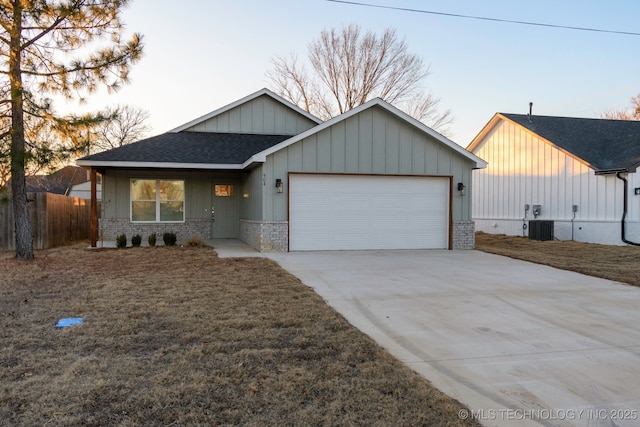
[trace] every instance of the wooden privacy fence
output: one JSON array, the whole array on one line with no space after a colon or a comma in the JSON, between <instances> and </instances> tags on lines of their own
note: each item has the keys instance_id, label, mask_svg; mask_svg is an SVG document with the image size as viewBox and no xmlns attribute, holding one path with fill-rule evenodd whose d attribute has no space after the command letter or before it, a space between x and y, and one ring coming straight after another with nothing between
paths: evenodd
<instances>
[{"instance_id":1,"label":"wooden privacy fence","mask_svg":"<svg viewBox=\"0 0 640 427\"><path fill-rule=\"evenodd\" d=\"M90 225L90 201L83 199L48 193L28 193L29 204L33 236L34 248L41 249L56 247L75 242L89 239ZM0 250L15 250L14 219L12 201L10 196L0 196Z\"/></svg>"}]
</instances>

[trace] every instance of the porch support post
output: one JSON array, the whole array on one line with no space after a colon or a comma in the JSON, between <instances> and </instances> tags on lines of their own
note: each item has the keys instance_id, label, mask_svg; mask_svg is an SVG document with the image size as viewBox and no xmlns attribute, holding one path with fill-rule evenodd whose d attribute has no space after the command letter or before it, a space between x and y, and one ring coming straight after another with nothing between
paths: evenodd
<instances>
[{"instance_id":1,"label":"porch support post","mask_svg":"<svg viewBox=\"0 0 640 427\"><path fill-rule=\"evenodd\" d=\"M91 247L97 247L98 235L98 218L97 195L97 174L95 169L91 168L90 173L91 192L90 217L90 233Z\"/></svg>"}]
</instances>

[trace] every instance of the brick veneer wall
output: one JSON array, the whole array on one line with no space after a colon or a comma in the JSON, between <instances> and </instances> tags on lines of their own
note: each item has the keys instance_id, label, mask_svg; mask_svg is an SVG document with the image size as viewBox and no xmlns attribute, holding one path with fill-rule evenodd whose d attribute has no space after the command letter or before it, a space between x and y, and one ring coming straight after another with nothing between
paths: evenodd
<instances>
[{"instance_id":1,"label":"brick veneer wall","mask_svg":"<svg viewBox=\"0 0 640 427\"><path fill-rule=\"evenodd\" d=\"M453 234L452 238L453 242L453 250L467 250L474 249L475 245L475 225L474 221L453 221Z\"/></svg>"},{"instance_id":2,"label":"brick veneer wall","mask_svg":"<svg viewBox=\"0 0 640 427\"><path fill-rule=\"evenodd\" d=\"M240 220L240 239L249 245L262 252L284 252L288 251L288 221L260 221ZM474 249L475 245L475 225L474 221L453 221L453 249L458 250L467 250Z\"/></svg>"},{"instance_id":3,"label":"brick veneer wall","mask_svg":"<svg viewBox=\"0 0 640 427\"><path fill-rule=\"evenodd\" d=\"M182 243L190 238L195 237L207 240L210 234L210 220L206 219L195 219L187 220L183 223L134 223L126 219L100 219L99 223L100 235L100 240L104 242L110 242L115 241L117 236L124 233L127 237L129 243L132 236L138 233L142 238L142 242L147 242L148 236L153 233L157 233L157 244L162 246L162 234L166 232L172 232L176 233L178 243Z\"/></svg>"},{"instance_id":4,"label":"brick veneer wall","mask_svg":"<svg viewBox=\"0 0 640 427\"><path fill-rule=\"evenodd\" d=\"M262 252L284 252L288 251L288 221L264 221L240 220L240 240L246 243L250 246Z\"/></svg>"},{"instance_id":5,"label":"brick veneer wall","mask_svg":"<svg viewBox=\"0 0 640 427\"><path fill-rule=\"evenodd\" d=\"M158 244L162 244L162 233L167 232L175 232L178 238L178 243L183 242L192 237L197 237L207 240L210 233L210 221L206 219L187 220L183 223L133 223L126 219L100 219L100 241L115 241L118 235L125 233L129 242L133 235L140 234L145 242L150 234L154 232L158 234ZM288 221L262 221L240 220L240 240L262 252L288 252ZM453 250L468 250L475 248L475 221L453 221Z\"/></svg>"}]
</instances>

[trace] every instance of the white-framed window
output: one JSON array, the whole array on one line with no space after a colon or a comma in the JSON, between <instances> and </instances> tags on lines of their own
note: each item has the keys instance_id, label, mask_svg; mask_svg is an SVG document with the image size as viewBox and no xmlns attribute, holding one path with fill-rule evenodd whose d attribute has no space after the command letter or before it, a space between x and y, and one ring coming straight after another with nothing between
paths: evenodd
<instances>
[{"instance_id":1,"label":"white-framed window","mask_svg":"<svg viewBox=\"0 0 640 427\"><path fill-rule=\"evenodd\" d=\"M184 222L184 180L179 180L131 179L131 222Z\"/></svg>"}]
</instances>

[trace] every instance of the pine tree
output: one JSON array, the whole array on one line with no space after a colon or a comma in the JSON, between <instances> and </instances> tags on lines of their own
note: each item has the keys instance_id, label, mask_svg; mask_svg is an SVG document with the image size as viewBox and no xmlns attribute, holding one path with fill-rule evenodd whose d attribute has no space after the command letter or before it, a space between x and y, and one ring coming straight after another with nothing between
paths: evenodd
<instances>
[{"instance_id":1,"label":"pine tree","mask_svg":"<svg viewBox=\"0 0 640 427\"><path fill-rule=\"evenodd\" d=\"M63 124L75 122L77 118L56 116L50 97L60 95L72 99L94 91L102 83L110 90L117 90L127 79L129 69L142 55L141 35L135 34L126 42L122 41L123 26L120 17L121 10L128 4L127 0L4 0L0 5L0 74L5 77L0 79L0 117L2 128L0 138L9 144L11 184L15 221L16 257L25 259L34 258L32 234L25 182L25 168L30 160L53 158L55 149L51 130L68 128Z\"/></svg>"}]
</instances>

